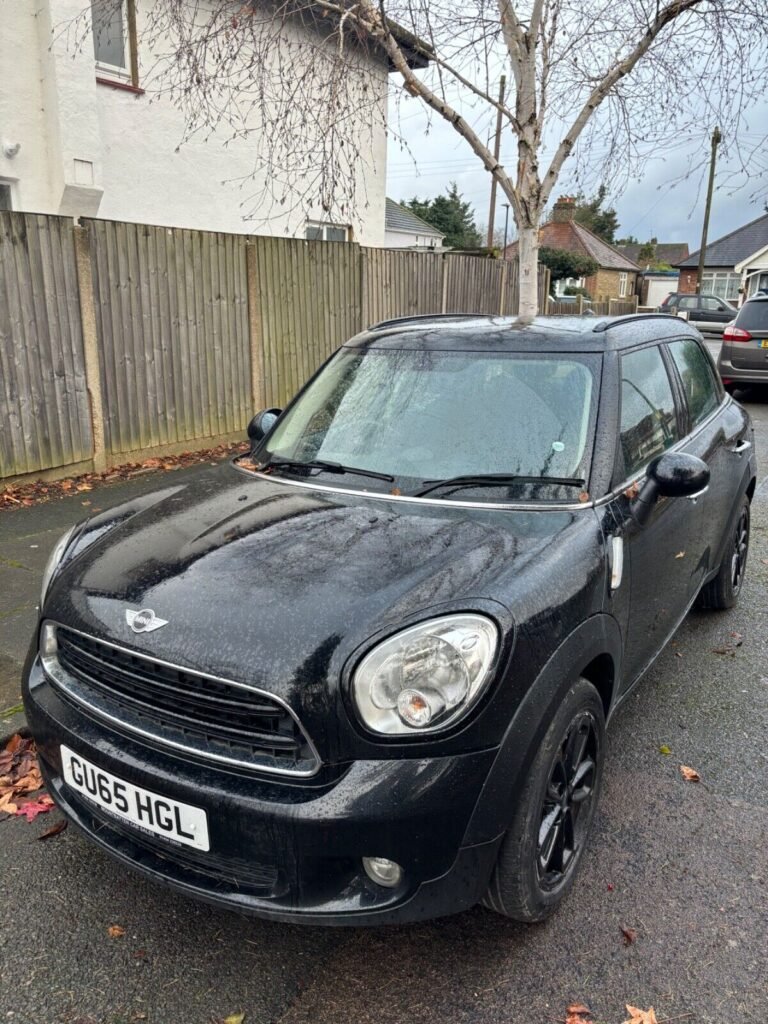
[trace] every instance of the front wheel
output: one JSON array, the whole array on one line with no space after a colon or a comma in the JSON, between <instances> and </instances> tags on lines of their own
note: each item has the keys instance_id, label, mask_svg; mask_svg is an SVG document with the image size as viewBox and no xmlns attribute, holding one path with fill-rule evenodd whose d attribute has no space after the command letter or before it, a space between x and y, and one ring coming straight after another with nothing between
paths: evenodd
<instances>
[{"instance_id":1,"label":"front wheel","mask_svg":"<svg viewBox=\"0 0 768 1024\"><path fill-rule=\"evenodd\" d=\"M602 701L594 686L582 677L571 688L554 716L533 762L512 823L504 837L484 905L522 923L542 921L554 911L571 888L588 838L599 796L604 759L605 723Z\"/></svg>"},{"instance_id":2,"label":"front wheel","mask_svg":"<svg viewBox=\"0 0 768 1024\"><path fill-rule=\"evenodd\" d=\"M737 602L743 583L747 561L750 533L750 500L744 495L735 526L731 533L717 576L703 587L697 599L697 607L704 609L726 610L734 606Z\"/></svg>"}]
</instances>

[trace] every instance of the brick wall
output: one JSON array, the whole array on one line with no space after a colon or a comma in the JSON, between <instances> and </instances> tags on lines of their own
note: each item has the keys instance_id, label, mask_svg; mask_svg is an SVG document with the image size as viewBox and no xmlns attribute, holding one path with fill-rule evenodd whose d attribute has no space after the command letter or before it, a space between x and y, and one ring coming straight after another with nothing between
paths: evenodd
<instances>
[{"instance_id":1,"label":"brick wall","mask_svg":"<svg viewBox=\"0 0 768 1024\"><path fill-rule=\"evenodd\" d=\"M678 289L679 292L689 294L695 293L698 275L698 268L685 268L680 270Z\"/></svg>"},{"instance_id":2,"label":"brick wall","mask_svg":"<svg viewBox=\"0 0 768 1024\"><path fill-rule=\"evenodd\" d=\"M620 271L606 270L601 268L597 273L586 280L586 289L594 301L612 298L620 298ZM635 292L636 273L632 272L627 272L626 298L631 298Z\"/></svg>"}]
</instances>

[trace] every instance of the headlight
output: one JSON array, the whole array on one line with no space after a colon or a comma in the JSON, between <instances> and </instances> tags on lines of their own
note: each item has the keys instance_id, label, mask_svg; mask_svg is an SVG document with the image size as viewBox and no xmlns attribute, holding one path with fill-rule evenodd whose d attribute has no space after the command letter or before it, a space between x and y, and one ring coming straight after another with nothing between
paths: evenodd
<instances>
[{"instance_id":1,"label":"headlight","mask_svg":"<svg viewBox=\"0 0 768 1024\"><path fill-rule=\"evenodd\" d=\"M58 568L60 562L74 532L75 528L74 525L62 536L56 544L51 554L47 563L43 574L40 601L40 606L42 609L47 592L51 582Z\"/></svg>"},{"instance_id":2,"label":"headlight","mask_svg":"<svg viewBox=\"0 0 768 1024\"><path fill-rule=\"evenodd\" d=\"M477 701L489 679L489 672L498 644L498 629L491 620L479 614L454 614L431 620L405 630L383 641L362 660L352 677L352 693L361 719L368 728L383 734L409 734L429 732L441 729L461 717Z\"/></svg>"}]
</instances>

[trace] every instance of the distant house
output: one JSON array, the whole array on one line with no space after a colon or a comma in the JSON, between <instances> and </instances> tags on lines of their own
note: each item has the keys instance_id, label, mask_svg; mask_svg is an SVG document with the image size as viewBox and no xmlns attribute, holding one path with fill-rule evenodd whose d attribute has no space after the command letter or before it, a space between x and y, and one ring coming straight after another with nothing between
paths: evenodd
<instances>
[{"instance_id":1,"label":"distant house","mask_svg":"<svg viewBox=\"0 0 768 1024\"><path fill-rule=\"evenodd\" d=\"M669 293L678 290L679 271L671 268L689 255L689 243L659 243L654 241L650 243L635 243L620 245L616 247L623 255L637 263L641 270L635 285L640 306L657 307ZM652 261L655 267L651 267L648 260L641 258L641 252L651 243L654 253ZM658 269L660 264L665 264L671 269Z\"/></svg>"},{"instance_id":2,"label":"distant house","mask_svg":"<svg viewBox=\"0 0 768 1024\"><path fill-rule=\"evenodd\" d=\"M751 296L760 289L768 288L768 212L713 242L706 246L701 291L735 302ZM684 292L695 292L698 276L699 250L677 264L680 270L680 280L679 291Z\"/></svg>"},{"instance_id":3,"label":"distant house","mask_svg":"<svg viewBox=\"0 0 768 1024\"><path fill-rule=\"evenodd\" d=\"M386 202L385 229L385 248L437 250L443 248L444 234L420 218L412 211L387 197Z\"/></svg>"},{"instance_id":4,"label":"distant house","mask_svg":"<svg viewBox=\"0 0 768 1024\"><path fill-rule=\"evenodd\" d=\"M599 269L595 275L575 281L557 281L555 294L560 294L569 283L584 287L593 300L629 298L635 294L636 279L639 269L637 263L600 238L590 230L574 220L575 200L570 197L560 197L554 205L551 220L540 228L539 236L540 246L564 250L591 257L598 265ZM505 258L517 257L517 242L505 249Z\"/></svg>"}]
</instances>

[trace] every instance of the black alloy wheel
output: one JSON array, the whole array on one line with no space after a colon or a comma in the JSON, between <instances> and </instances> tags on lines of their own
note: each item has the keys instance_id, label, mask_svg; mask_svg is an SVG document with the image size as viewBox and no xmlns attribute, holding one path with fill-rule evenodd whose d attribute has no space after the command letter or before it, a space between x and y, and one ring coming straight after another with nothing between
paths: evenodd
<instances>
[{"instance_id":1,"label":"black alloy wheel","mask_svg":"<svg viewBox=\"0 0 768 1024\"><path fill-rule=\"evenodd\" d=\"M722 610L731 608L736 604L744 582L748 556L750 532L750 505L749 500L745 494L735 524L729 536L725 551L716 576L702 587L697 599L698 608Z\"/></svg>"},{"instance_id":2,"label":"black alloy wheel","mask_svg":"<svg viewBox=\"0 0 768 1024\"><path fill-rule=\"evenodd\" d=\"M598 745L597 721L589 711L583 711L573 720L562 742L554 760L541 809L536 861L539 882L543 890L551 891L561 886L566 877L576 864L578 852L584 843L591 818L590 805L595 792L596 764Z\"/></svg>"},{"instance_id":3,"label":"black alloy wheel","mask_svg":"<svg viewBox=\"0 0 768 1024\"><path fill-rule=\"evenodd\" d=\"M501 843L496 865L483 901L484 905L512 919L530 923L544 920L554 912L572 886L586 846L599 797L604 757L605 720L603 702L594 685L585 678L579 678L571 686L560 702L544 734L522 787L509 797L514 803L511 813L511 823Z\"/></svg>"}]
</instances>

